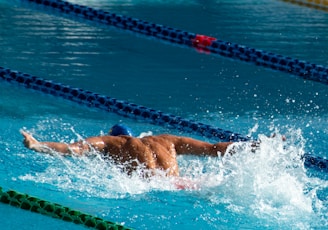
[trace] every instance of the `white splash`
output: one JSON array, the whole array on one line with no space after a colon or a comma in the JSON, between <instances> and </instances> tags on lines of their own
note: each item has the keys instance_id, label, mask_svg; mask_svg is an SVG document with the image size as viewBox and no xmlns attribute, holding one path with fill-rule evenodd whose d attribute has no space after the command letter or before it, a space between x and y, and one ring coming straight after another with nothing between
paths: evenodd
<instances>
[{"instance_id":1,"label":"white splash","mask_svg":"<svg viewBox=\"0 0 328 230\"><path fill-rule=\"evenodd\" d=\"M321 200L317 198L316 193L319 189L328 188L328 182L315 178L308 177L300 156L304 153L304 148L305 142L300 134L300 130L296 130L288 137L287 141L282 141L282 136L278 135L274 138L269 138L263 135L258 136L261 141L260 147L255 152L249 143L237 143L234 147L237 152L237 154L223 158L223 162L221 166L221 172L224 176L215 176L206 180L214 182L217 178L221 183L214 188L208 189L206 194L213 203L225 203L233 211L239 210L250 216L254 216L272 223L282 223L283 225L298 224L297 229L308 229L311 224L320 219L322 211L326 209Z\"/></svg>"},{"instance_id":2,"label":"white splash","mask_svg":"<svg viewBox=\"0 0 328 230\"><path fill-rule=\"evenodd\" d=\"M130 176L123 173L121 167L105 160L95 153L87 157L74 157L66 158L58 156L55 161L50 161L48 166L43 172L34 172L18 178L22 180L28 180L53 186L72 195L105 198L122 198L133 195L146 193L152 191L177 191L184 188L213 204L225 204L230 211L262 219L270 223L280 223L284 226L290 223L296 224L298 229L307 229L314 222L321 218L326 220L327 204L318 198L317 191L328 188L328 182L320 179L308 176L300 157L304 152L305 141L299 130L291 130L286 141L282 141L282 136L278 134L273 138L269 138L263 135L258 135L261 141L260 148L254 150L250 143L237 143L232 146L237 153L232 156L227 156L223 158L207 157L179 156L178 160L182 179L168 178L162 174L146 179L139 176L142 172L142 167ZM46 164L50 156L44 156ZM148 135L152 133L144 133L140 135Z\"/></svg>"}]
</instances>

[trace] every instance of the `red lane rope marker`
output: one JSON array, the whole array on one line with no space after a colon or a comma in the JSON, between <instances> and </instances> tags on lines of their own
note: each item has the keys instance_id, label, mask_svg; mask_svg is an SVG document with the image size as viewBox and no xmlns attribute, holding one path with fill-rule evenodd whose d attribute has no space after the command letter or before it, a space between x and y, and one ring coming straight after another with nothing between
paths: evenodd
<instances>
[{"instance_id":1,"label":"red lane rope marker","mask_svg":"<svg viewBox=\"0 0 328 230\"><path fill-rule=\"evenodd\" d=\"M204 35L197 34L194 39L193 37L191 40L192 44L192 46L199 52L211 53L209 52L211 51L207 48L210 47L212 44L212 42L218 40L217 38Z\"/></svg>"}]
</instances>

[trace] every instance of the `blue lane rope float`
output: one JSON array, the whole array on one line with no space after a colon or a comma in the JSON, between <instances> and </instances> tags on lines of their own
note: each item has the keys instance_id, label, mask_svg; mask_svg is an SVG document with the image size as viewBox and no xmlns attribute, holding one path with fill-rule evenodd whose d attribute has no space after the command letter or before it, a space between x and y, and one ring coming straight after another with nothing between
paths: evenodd
<instances>
[{"instance_id":1,"label":"blue lane rope float","mask_svg":"<svg viewBox=\"0 0 328 230\"><path fill-rule=\"evenodd\" d=\"M328 84L328 67L311 63L309 62L256 49L230 42L220 40L209 36L192 33L158 24L152 23L138 19L129 17L92 8L59 0L24 0L31 2L50 8L69 15L75 16L107 25L142 34L147 36L156 38L180 45L191 47L209 53L215 54L226 57L236 59L275 70L288 73L302 78L308 80L319 82L324 84Z\"/></svg>"},{"instance_id":2,"label":"blue lane rope float","mask_svg":"<svg viewBox=\"0 0 328 230\"><path fill-rule=\"evenodd\" d=\"M41 214L66 221L85 226L86 227L102 230L127 230L132 229L122 225L109 221L104 220L100 218L74 210L68 207L63 206L59 204L44 200L25 194L12 190L4 191L0 186L0 202L14 206L22 209Z\"/></svg>"},{"instance_id":3,"label":"blue lane rope float","mask_svg":"<svg viewBox=\"0 0 328 230\"><path fill-rule=\"evenodd\" d=\"M240 134L235 133L197 122L186 119L142 106L95 93L77 88L73 88L69 86L57 83L24 73L23 73L0 67L0 79L10 83L15 83L24 87L65 99L102 110L115 113L127 117L173 128L187 132L196 134L221 141L249 141L250 138L241 136ZM328 160L323 158L313 156L309 154L305 154L303 157L306 165L323 171L328 171Z\"/></svg>"},{"instance_id":4,"label":"blue lane rope float","mask_svg":"<svg viewBox=\"0 0 328 230\"><path fill-rule=\"evenodd\" d=\"M324 158L315 156L310 155L312 154L307 153L302 156L302 159L304 159L304 165L309 168L313 168L322 172L328 172L328 160Z\"/></svg>"},{"instance_id":5,"label":"blue lane rope float","mask_svg":"<svg viewBox=\"0 0 328 230\"><path fill-rule=\"evenodd\" d=\"M246 141L250 138L243 137L239 134L217 128L198 122L192 121L176 116L142 106L95 93L81 89L72 87L34 76L28 74L10 70L6 68L0 67L0 78L8 82L17 83L25 87L48 94L66 99L86 105L90 107L94 107L103 110L108 111L127 117L147 121L159 125L163 125L190 133L192 132L206 137L213 138L223 141Z\"/></svg>"}]
</instances>

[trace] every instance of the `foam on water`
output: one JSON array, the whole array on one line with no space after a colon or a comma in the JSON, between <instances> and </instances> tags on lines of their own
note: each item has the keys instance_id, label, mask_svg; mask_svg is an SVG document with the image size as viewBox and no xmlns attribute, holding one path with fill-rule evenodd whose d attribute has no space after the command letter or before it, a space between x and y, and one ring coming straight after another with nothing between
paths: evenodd
<instances>
[{"instance_id":1,"label":"foam on water","mask_svg":"<svg viewBox=\"0 0 328 230\"><path fill-rule=\"evenodd\" d=\"M257 218L275 226L296 226L300 229L306 229L319 223L323 227L327 221L327 199L319 194L328 190L328 181L308 175L300 156L304 153L306 143L300 130L290 130L286 141L282 141L282 137L277 129L277 135L273 138L269 138L264 135L257 136L261 141L260 148L255 149L248 143L235 143L232 147L236 153L232 156L228 155L222 158L210 157L178 156L180 171L182 179L164 177L163 173L148 179L139 176L145 170L142 166L130 176L123 173L121 167L105 160L95 153L90 153L89 157L67 157L32 154L31 158L42 158L43 164L48 166L44 169L19 176L18 180L29 181L50 185L74 197L123 198L155 191L162 191L177 192L183 187L191 194L216 206L224 205L229 212L245 215L249 218ZM67 124L63 124L63 128L80 136ZM150 132L141 134L140 136L153 134ZM42 125L37 129L42 129Z\"/></svg>"},{"instance_id":2,"label":"foam on water","mask_svg":"<svg viewBox=\"0 0 328 230\"><path fill-rule=\"evenodd\" d=\"M328 183L318 178L309 177L300 157L304 152L305 139L304 141L299 130L294 130L288 138L286 142L282 141L280 135L274 138L269 138L263 135L259 135L261 142L261 147L253 153L249 144L243 143L235 144L238 154L224 158L221 169L223 172L223 181L220 176L221 183L215 189L211 189L209 199L214 203L224 203L235 212L242 212L250 216L254 216L272 223L276 223L284 225L298 225L297 228L303 228L307 229L311 224L323 221L322 216L326 220L327 201L318 199L317 192L323 189L327 189Z\"/></svg>"}]
</instances>

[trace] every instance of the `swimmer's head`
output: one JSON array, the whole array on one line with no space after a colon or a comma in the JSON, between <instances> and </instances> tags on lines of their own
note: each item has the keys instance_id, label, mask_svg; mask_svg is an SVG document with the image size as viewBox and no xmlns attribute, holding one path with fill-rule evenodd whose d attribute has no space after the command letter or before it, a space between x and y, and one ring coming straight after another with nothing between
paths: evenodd
<instances>
[{"instance_id":1,"label":"swimmer's head","mask_svg":"<svg viewBox=\"0 0 328 230\"><path fill-rule=\"evenodd\" d=\"M113 126L109 131L109 135L114 136L125 135L129 136L133 136L133 134L130 128L124 125L120 124L117 124Z\"/></svg>"}]
</instances>

